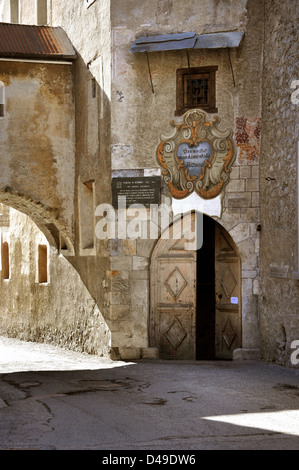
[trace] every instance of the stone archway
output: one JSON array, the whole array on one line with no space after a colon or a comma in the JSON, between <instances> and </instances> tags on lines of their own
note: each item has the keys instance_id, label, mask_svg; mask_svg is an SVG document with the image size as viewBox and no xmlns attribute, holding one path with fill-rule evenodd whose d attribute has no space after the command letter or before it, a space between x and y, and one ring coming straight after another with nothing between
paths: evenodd
<instances>
[{"instance_id":1,"label":"stone archway","mask_svg":"<svg viewBox=\"0 0 299 470\"><path fill-rule=\"evenodd\" d=\"M175 359L232 359L234 349L240 348L242 344L241 299L241 263L237 247L228 232L218 223L213 219L207 216L203 216L203 246L198 250L186 249L186 240L191 238L190 233L195 220L195 213L184 217L185 226L184 235L178 239L178 233L181 229L181 219L173 224L169 230L169 235L166 239L160 238L152 254L151 272L150 346L157 347L162 358Z\"/></svg>"},{"instance_id":2,"label":"stone archway","mask_svg":"<svg viewBox=\"0 0 299 470\"><path fill-rule=\"evenodd\" d=\"M8 215L7 220L0 220L0 334L29 341L52 343L74 350L108 356L110 351L110 330L97 302L90 292L85 278L71 261L79 257L70 255L72 244L66 245L66 249L59 249L61 241L60 226L53 214L40 204L36 204L29 198L18 196L7 190L5 194L0 192L0 203L6 206ZM3 269L4 255L6 260L7 269ZM62 227L62 234L66 233L66 229Z\"/></svg>"},{"instance_id":3,"label":"stone archway","mask_svg":"<svg viewBox=\"0 0 299 470\"><path fill-rule=\"evenodd\" d=\"M74 253L74 243L66 227L59 219L59 215L57 211L51 209L40 202L36 202L29 196L17 193L7 186L4 191L0 191L0 204L4 204L13 208L21 212L30 217L46 237L49 243L57 249L63 247L69 255Z\"/></svg>"}]
</instances>

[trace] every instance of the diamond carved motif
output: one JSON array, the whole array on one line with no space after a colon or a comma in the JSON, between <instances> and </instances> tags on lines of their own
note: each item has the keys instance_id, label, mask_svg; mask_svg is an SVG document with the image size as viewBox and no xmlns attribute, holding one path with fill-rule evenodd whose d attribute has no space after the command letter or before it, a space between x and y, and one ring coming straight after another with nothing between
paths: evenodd
<instances>
[{"instance_id":1,"label":"diamond carved motif","mask_svg":"<svg viewBox=\"0 0 299 470\"><path fill-rule=\"evenodd\" d=\"M222 336L225 342L228 349L231 347L237 335L237 333L234 328L229 319L228 318L224 328L222 332Z\"/></svg>"},{"instance_id":2,"label":"diamond carved motif","mask_svg":"<svg viewBox=\"0 0 299 470\"><path fill-rule=\"evenodd\" d=\"M164 335L174 349L177 350L187 335L186 331L185 330L177 318L176 317Z\"/></svg>"},{"instance_id":3,"label":"diamond carved motif","mask_svg":"<svg viewBox=\"0 0 299 470\"><path fill-rule=\"evenodd\" d=\"M230 298L234 290L237 285L237 281L230 267L229 266L226 270L222 280L222 286L227 297L228 298Z\"/></svg>"},{"instance_id":4,"label":"diamond carved motif","mask_svg":"<svg viewBox=\"0 0 299 470\"><path fill-rule=\"evenodd\" d=\"M173 272L171 273L167 279L164 284L166 288L174 299L175 300L177 300L187 285L187 282L181 273L178 268L175 268Z\"/></svg>"}]
</instances>

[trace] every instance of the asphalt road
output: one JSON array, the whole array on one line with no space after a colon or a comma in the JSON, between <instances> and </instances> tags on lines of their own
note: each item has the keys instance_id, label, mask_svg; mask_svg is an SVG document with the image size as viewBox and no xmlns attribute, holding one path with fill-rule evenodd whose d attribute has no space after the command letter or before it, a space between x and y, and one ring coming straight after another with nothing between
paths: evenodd
<instances>
[{"instance_id":1,"label":"asphalt road","mask_svg":"<svg viewBox=\"0 0 299 470\"><path fill-rule=\"evenodd\" d=\"M216 361L180 362L158 361L115 362L94 356L67 351L48 345L31 343L0 337L0 450L108 450L112 451L127 450L159 451L164 450L191 452L199 450L299 450L299 369L291 369L250 361Z\"/></svg>"}]
</instances>

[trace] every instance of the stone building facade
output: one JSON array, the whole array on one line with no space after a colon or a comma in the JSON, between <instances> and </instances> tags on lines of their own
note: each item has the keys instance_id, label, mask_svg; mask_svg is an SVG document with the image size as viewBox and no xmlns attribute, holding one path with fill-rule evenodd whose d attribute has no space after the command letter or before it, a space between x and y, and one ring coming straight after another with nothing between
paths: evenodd
<instances>
[{"instance_id":1,"label":"stone building facade","mask_svg":"<svg viewBox=\"0 0 299 470\"><path fill-rule=\"evenodd\" d=\"M296 78L296 2L288 0L282 7L277 0L200 1L200 7L190 0L153 0L75 1L67 5L59 0L44 2L32 0L13 2L5 0L0 8L0 21L10 23L14 14L22 25L46 24L50 27L63 29L75 52L75 57L63 64L52 56L44 64L40 57L2 56L0 63L0 80L4 85L7 113L0 123L2 174L0 181L0 201L30 216L42 231L53 248L53 264L59 267L44 290L43 331L57 328L57 315L47 315L48 288L54 298L62 291L50 286L54 279L69 279L76 293L69 305L64 305L63 314L73 325L82 317L71 340L66 324L60 324L61 335L52 335L50 340L68 347L79 347L84 351L108 354L113 358L132 359L152 357L184 358L257 358L289 365L293 341L299 338L297 263L298 257L298 203L296 190L298 120L296 104L291 104L291 84ZM185 238L197 219L203 226L203 246L201 250L186 250L179 237L165 243L161 226L151 238L150 210L126 212L125 236L115 233L107 240L99 235L106 209L119 223L124 214L114 202L120 188L131 187L133 181L139 188L134 202L144 202L145 188L152 184L159 189L148 201L169 209L170 234L177 234L181 214L186 221ZM176 158L183 139L199 152L205 144L210 154L194 177ZM10 332L1 320L0 332L38 339L46 336L30 333L30 301L24 306L24 316L28 315L26 330L18 320L18 304L13 309ZM201 97L203 83L208 84L212 104ZM9 300L1 303L2 318L7 318ZM195 84L192 102L185 103L184 96L190 97L190 84ZM283 58L279 71L273 67L278 57ZM278 119L280 107L284 106L285 120ZM93 334L83 335L91 322ZM21 125L23 139L15 139ZM284 165L288 165L282 176L278 176ZM93 318L97 308L98 324ZM85 309L87 301L93 307ZM273 148L277 153L273 162Z\"/></svg>"},{"instance_id":2,"label":"stone building facade","mask_svg":"<svg viewBox=\"0 0 299 470\"><path fill-rule=\"evenodd\" d=\"M261 150L263 156L260 169L261 219L262 226L260 255L261 263L259 308L261 339L261 355L265 360L291 365L290 352L296 355L293 342L298 340L299 333L298 318L299 292L298 288L299 252L299 212L299 185L298 111L299 107L298 96L298 49L296 45L298 37L298 20L299 10L297 2L288 2L284 4L274 1L266 1L265 6L265 42L262 99L263 109Z\"/></svg>"}]
</instances>

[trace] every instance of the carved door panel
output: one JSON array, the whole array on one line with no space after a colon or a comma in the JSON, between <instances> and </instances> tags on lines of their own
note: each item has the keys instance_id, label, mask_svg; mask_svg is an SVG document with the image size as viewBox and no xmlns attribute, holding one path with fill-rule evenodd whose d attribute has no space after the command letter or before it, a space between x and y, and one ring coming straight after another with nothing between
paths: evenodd
<instances>
[{"instance_id":1,"label":"carved door panel","mask_svg":"<svg viewBox=\"0 0 299 470\"><path fill-rule=\"evenodd\" d=\"M215 342L216 358L232 359L234 349L241 347L242 332L241 329L241 289L240 260L233 243L229 236L221 226L217 224L216 228L215 259L216 281L216 320L215 329L216 335Z\"/></svg>"},{"instance_id":2,"label":"carved door panel","mask_svg":"<svg viewBox=\"0 0 299 470\"><path fill-rule=\"evenodd\" d=\"M234 349L241 347L242 332L241 327L241 286L240 259L235 245L228 233L217 223L212 227L212 222L206 223L205 237L210 236L209 244L204 242L203 247L204 253L185 249L185 239L174 240L172 231L169 240L160 240L153 253L151 269L151 299L150 330L150 345L159 349L160 358L175 359L202 359L208 357L227 359L232 359ZM209 263L215 264L215 273ZM194 219L190 218L190 225Z\"/></svg>"},{"instance_id":3,"label":"carved door panel","mask_svg":"<svg viewBox=\"0 0 299 470\"><path fill-rule=\"evenodd\" d=\"M196 272L196 260L193 252L192 256L179 258L169 256L161 258L157 260L156 296L156 303L154 315L154 336L157 342L155 346L159 349L161 358L178 359L195 359L195 343L196 339L195 324L196 320L195 316Z\"/></svg>"},{"instance_id":4,"label":"carved door panel","mask_svg":"<svg viewBox=\"0 0 299 470\"><path fill-rule=\"evenodd\" d=\"M184 244L183 240L176 241L172 239L161 244L161 251L157 253L153 261L151 272L152 306L150 331L151 341L151 345L157 347L161 358L170 359L195 359L196 355L196 251L189 251L184 249Z\"/></svg>"}]
</instances>

